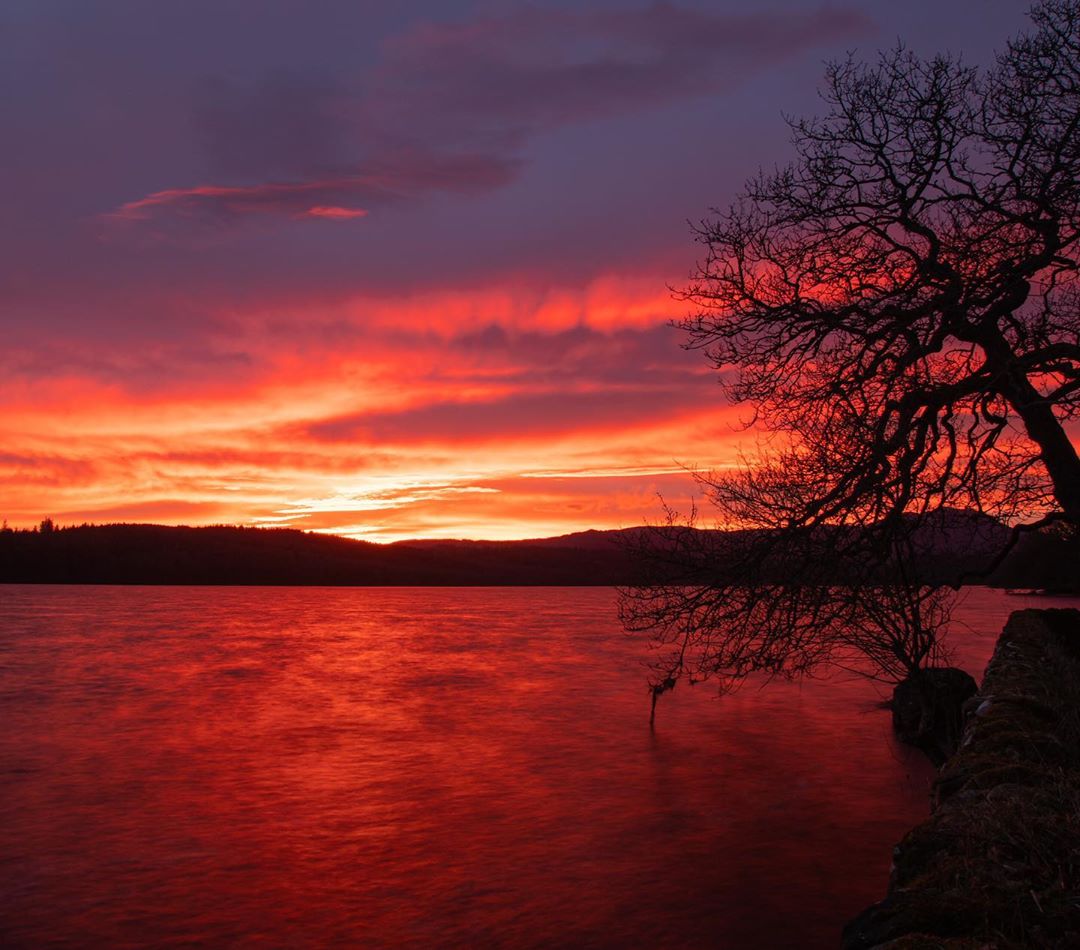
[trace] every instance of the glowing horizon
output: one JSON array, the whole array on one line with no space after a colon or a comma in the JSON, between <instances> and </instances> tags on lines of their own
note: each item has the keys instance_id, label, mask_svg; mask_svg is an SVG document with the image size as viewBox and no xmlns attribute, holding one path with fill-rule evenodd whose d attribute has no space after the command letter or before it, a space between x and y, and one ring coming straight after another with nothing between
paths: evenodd
<instances>
[{"instance_id":1,"label":"glowing horizon","mask_svg":"<svg viewBox=\"0 0 1080 950\"><path fill-rule=\"evenodd\" d=\"M682 286L698 252L686 223L729 201L756 167L785 159L786 135L778 110L813 113L821 60L901 35L934 51L958 37L975 62L1020 24L1022 10L981 11L976 32L966 9L868 4L750 6L733 2L476 4L421 1L408 9L326 0L317 16L301 4L261 9L257 32L248 7L196 1L147 7L103 4L77 11L23 3L5 15L16 96L4 108L9 141L0 290L0 516L13 526L118 522L278 525L372 539L546 537L589 528L628 527L663 519L659 496L685 510L695 487L684 466L710 470L736 459L744 411L725 406L703 354L684 352L668 321L686 314L667 288Z\"/></svg>"},{"instance_id":2,"label":"glowing horizon","mask_svg":"<svg viewBox=\"0 0 1080 950\"><path fill-rule=\"evenodd\" d=\"M48 516L59 524L129 521L200 525L220 523L290 527L381 541L423 538L518 539L640 524L661 517L660 495L679 505L689 501L693 481L684 466L713 466L729 459L736 436L733 413L715 398L715 374L698 356L680 351L677 334L662 322L666 292L651 298L612 295L609 279L584 289L540 295L528 309L506 289L366 307L354 300L329 317L322 309L304 325L329 318L337 338L328 344L306 339L302 359L292 347L267 346L274 316L266 313L230 316L230 342L250 341L251 359L236 376L123 386L72 373L12 396L0 430L6 449L0 460L9 525L28 528ZM420 305L442 315L419 333L398 330L378 310L405 312ZM697 444L710 450L681 457L676 447Z\"/></svg>"}]
</instances>

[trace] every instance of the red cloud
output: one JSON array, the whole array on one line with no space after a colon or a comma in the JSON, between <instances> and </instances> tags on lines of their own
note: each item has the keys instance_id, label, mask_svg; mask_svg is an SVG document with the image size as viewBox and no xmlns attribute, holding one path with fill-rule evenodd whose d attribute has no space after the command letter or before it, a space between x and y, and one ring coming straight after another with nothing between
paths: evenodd
<instances>
[{"instance_id":1,"label":"red cloud","mask_svg":"<svg viewBox=\"0 0 1080 950\"><path fill-rule=\"evenodd\" d=\"M51 515L60 522L150 520L192 523L226 522L284 524L307 529L339 531L385 540L421 534L441 536L512 537L551 535L588 527L619 527L661 517L656 492L680 503L685 494L674 453L693 445L691 461L719 465L733 452L730 411L717 405L676 346L652 369L640 365L640 352L660 348L663 338L650 332L577 330L551 335L497 333L463 340L460 346L418 336L365 338L346 343L336 362L310 351L265 367L268 375L158 391L134 401L128 393L75 376L50 383L46 400L39 386L26 387L25 400L10 402L0 426L0 495L6 502L2 515L20 526ZM553 368L581 376L574 394L561 392L563 380L549 378ZM625 359L640 368L637 376L625 374Z\"/></svg>"},{"instance_id":2,"label":"red cloud","mask_svg":"<svg viewBox=\"0 0 1080 950\"><path fill-rule=\"evenodd\" d=\"M336 206L321 206L313 206L303 213L303 217L309 217L342 220L348 220L367 216L369 212L365 209L355 208L347 208Z\"/></svg>"}]
</instances>

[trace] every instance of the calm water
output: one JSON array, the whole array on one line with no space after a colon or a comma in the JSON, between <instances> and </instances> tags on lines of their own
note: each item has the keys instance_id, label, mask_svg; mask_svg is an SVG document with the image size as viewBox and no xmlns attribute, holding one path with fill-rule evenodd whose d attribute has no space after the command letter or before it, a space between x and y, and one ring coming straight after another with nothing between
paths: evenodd
<instances>
[{"instance_id":1,"label":"calm water","mask_svg":"<svg viewBox=\"0 0 1080 950\"><path fill-rule=\"evenodd\" d=\"M834 947L842 922L883 893L893 842L926 812L930 766L894 742L874 688L851 678L750 688L719 701L707 685L665 696L650 734L641 644L626 638L614 618L614 592L606 589L408 589L7 587L0 588L0 937L4 946L461 946ZM1007 614L1028 599L974 590L956 618L969 628L957 639L963 663L979 673Z\"/></svg>"}]
</instances>

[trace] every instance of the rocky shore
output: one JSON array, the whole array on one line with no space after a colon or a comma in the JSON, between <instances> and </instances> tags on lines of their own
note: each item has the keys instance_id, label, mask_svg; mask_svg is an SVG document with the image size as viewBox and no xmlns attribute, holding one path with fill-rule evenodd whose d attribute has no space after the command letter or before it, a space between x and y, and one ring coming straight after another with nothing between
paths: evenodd
<instances>
[{"instance_id":1,"label":"rocky shore","mask_svg":"<svg viewBox=\"0 0 1080 950\"><path fill-rule=\"evenodd\" d=\"M932 948L982 948L986 950L1080 947L1080 610L1022 610L1011 615L986 671L980 691L965 704L965 720L959 750L942 767L934 784L931 818L908 833L895 850L887 898L864 911L844 928L844 950L928 950Z\"/></svg>"}]
</instances>

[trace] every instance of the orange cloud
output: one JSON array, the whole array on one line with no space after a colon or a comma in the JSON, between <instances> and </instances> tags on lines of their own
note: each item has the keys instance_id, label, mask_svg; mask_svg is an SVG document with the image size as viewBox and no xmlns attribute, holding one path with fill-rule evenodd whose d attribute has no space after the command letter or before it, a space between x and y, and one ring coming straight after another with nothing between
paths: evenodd
<instances>
[{"instance_id":1,"label":"orange cloud","mask_svg":"<svg viewBox=\"0 0 1080 950\"><path fill-rule=\"evenodd\" d=\"M712 372L663 325L666 297L655 293L655 283L604 279L577 289L456 291L401 300L376 300L354 301L337 311L314 304L286 315L260 310L222 316L202 346L244 354L244 372L210 372L167 386L140 383L141 376L104 382L76 362L41 379L8 378L0 386L0 517L24 526L50 515L62 523L127 520L205 523L278 524L385 540L419 536L497 538L548 536L574 530L635 525L661 516L658 493L681 504L693 486L681 463L717 466L735 457L737 414L717 400Z\"/></svg>"}]
</instances>

